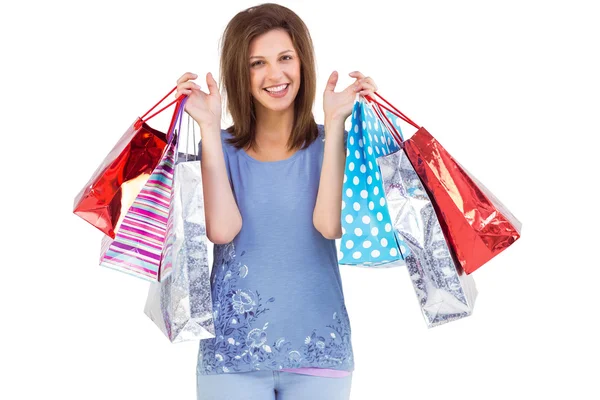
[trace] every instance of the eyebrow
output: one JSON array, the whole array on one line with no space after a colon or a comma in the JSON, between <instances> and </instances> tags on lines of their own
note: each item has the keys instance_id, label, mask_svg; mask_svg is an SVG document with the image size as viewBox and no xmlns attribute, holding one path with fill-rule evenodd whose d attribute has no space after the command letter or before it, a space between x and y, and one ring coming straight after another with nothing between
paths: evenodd
<instances>
[{"instance_id":1,"label":"eyebrow","mask_svg":"<svg viewBox=\"0 0 600 400\"><path fill-rule=\"evenodd\" d=\"M279 55L281 55L285 53L292 52L294 51L290 49L286 50L285 50L279 53ZM257 58L265 58L262 56L250 56L250 59Z\"/></svg>"}]
</instances>

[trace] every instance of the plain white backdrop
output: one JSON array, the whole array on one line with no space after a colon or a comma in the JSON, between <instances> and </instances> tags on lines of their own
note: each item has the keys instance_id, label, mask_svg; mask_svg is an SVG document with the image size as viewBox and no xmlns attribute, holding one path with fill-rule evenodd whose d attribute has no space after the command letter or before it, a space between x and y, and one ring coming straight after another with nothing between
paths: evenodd
<instances>
[{"instance_id":1,"label":"plain white backdrop","mask_svg":"<svg viewBox=\"0 0 600 400\"><path fill-rule=\"evenodd\" d=\"M313 36L318 66L318 93L314 109L317 122L323 123L322 94L327 77L334 69L340 71L339 89L353 82L346 74L356 69L374 78L384 96L432 134L523 222L522 239L473 274L480 291L473 316L427 330L405 268L374 270L346 267L341 269L346 301L351 320L356 364L351 399L465 399L598 398L598 287L600 280L598 202L597 198L600 72L598 16L592 1L416 2L363 1L284 1L305 20ZM73 199L132 121L169 91L183 72L198 72L200 85L207 71L218 75L219 40L226 23L238 12L257 3L253 1L129 1L80 2L58 0L2 4L0 13L2 158L3 164L1 266L1 399L194 399L197 343L171 344L143 313L148 282L97 266L101 233L72 213ZM167 119L156 118L150 125L166 130ZM407 126L403 133L409 137L415 130Z\"/></svg>"}]
</instances>

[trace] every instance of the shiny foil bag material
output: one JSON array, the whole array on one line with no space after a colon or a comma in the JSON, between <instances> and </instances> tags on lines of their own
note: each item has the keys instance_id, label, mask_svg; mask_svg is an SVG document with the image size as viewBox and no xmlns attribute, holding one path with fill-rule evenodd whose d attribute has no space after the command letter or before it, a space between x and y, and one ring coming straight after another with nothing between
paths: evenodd
<instances>
[{"instance_id":1,"label":"shiny foil bag material","mask_svg":"<svg viewBox=\"0 0 600 400\"><path fill-rule=\"evenodd\" d=\"M468 316L472 313L477 292L473 278L462 271L459 265L454 261L452 253L446 241L431 201L405 152L401 150L382 157L377 160L380 169L389 211L396 234L400 237L407 247L401 246L400 250L404 258L427 325L432 327Z\"/></svg>"},{"instance_id":2,"label":"shiny foil bag material","mask_svg":"<svg viewBox=\"0 0 600 400\"><path fill-rule=\"evenodd\" d=\"M499 200L482 184L454 159L434 137L422 126L412 137L403 143L403 147L432 200L447 239L464 271L469 274L503 251L520 237L521 224Z\"/></svg>"},{"instance_id":3,"label":"shiny foil bag material","mask_svg":"<svg viewBox=\"0 0 600 400\"><path fill-rule=\"evenodd\" d=\"M114 238L127 210L158 164L165 151L167 143L167 135L147 125L147 121L183 99L183 95L153 114L149 115L157 107L170 95L175 91L176 86L165 96L141 117L137 118L120 139L83 188L75 198L73 212L99 229L110 238ZM173 114L168 132L173 128L178 111L176 106Z\"/></svg>"},{"instance_id":4,"label":"shiny foil bag material","mask_svg":"<svg viewBox=\"0 0 600 400\"><path fill-rule=\"evenodd\" d=\"M168 220L166 241L163 249L160 273L160 282L151 283L144 311L173 343L184 341L205 339L215 337L213 316L207 241L203 197L203 191L200 161L192 161L188 156L176 164L174 172L174 183Z\"/></svg>"},{"instance_id":5,"label":"shiny foil bag material","mask_svg":"<svg viewBox=\"0 0 600 400\"><path fill-rule=\"evenodd\" d=\"M116 237L115 233L125 213L160 160L166 145L166 135L161 132L150 127L138 117L120 139L75 198L73 212L112 238Z\"/></svg>"}]
</instances>

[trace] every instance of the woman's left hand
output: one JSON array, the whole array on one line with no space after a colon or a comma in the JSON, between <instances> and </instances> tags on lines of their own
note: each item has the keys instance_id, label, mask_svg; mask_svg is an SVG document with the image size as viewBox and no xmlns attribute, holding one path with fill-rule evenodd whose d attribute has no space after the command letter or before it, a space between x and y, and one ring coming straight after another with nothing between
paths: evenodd
<instances>
[{"instance_id":1,"label":"woman's left hand","mask_svg":"<svg viewBox=\"0 0 600 400\"><path fill-rule=\"evenodd\" d=\"M326 120L342 119L342 123L351 114L357 92L363 96L371 95L377 90L377 86L371 77L366 77L361 72L357 71L351 72L349 76L355 78L355 82L341 92L334 92L338 79L338 74L335 70L330 76L324 92L323 103L323 107Z\"/></svg>"}]
</instances>

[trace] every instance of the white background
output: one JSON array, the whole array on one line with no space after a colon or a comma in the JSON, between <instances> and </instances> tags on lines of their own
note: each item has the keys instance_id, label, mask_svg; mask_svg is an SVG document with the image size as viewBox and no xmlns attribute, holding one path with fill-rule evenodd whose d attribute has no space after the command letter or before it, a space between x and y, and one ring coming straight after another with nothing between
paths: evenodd
<instances>
[{"instance_id":1,"label":"white background","mask_svg":"<svg viewBox=\"0 0 600 400\"><path fill-rule=\"evenodd\" d=\"M381 93L431 133L523 222L523 238L474 274L480 294L472 317L427 330L405 268L373 270L345 267L341 270L352 327L356 364L351 399L467 399L598 398L598 284L600 277L598 199L594 193L598 181L599 49L600 26L591 1L393 2L372 0L330 2L282 1L299 14L311 30L318 61L318 94L314 109L317 121L323 123L321 95L327 78L334 68L341 73L340 89L351 83L348 73L357 69L375 78ZM249 1L128 1L81 2L57 1L4 2L0 9L2 158L3 162L1 289L2 322L0 399L194 399L197 343L171 344L143 313L148 282L97 266L101 233L72 213L73 199L127 127L174 86L177 78L185 71L218 73L218 42L223 29L234 14L257 3ZM165 130L166 120L157 118L151 125ZM404 133L409 137L415 130L406 126Z\"/></svg>"}]
</instances>

